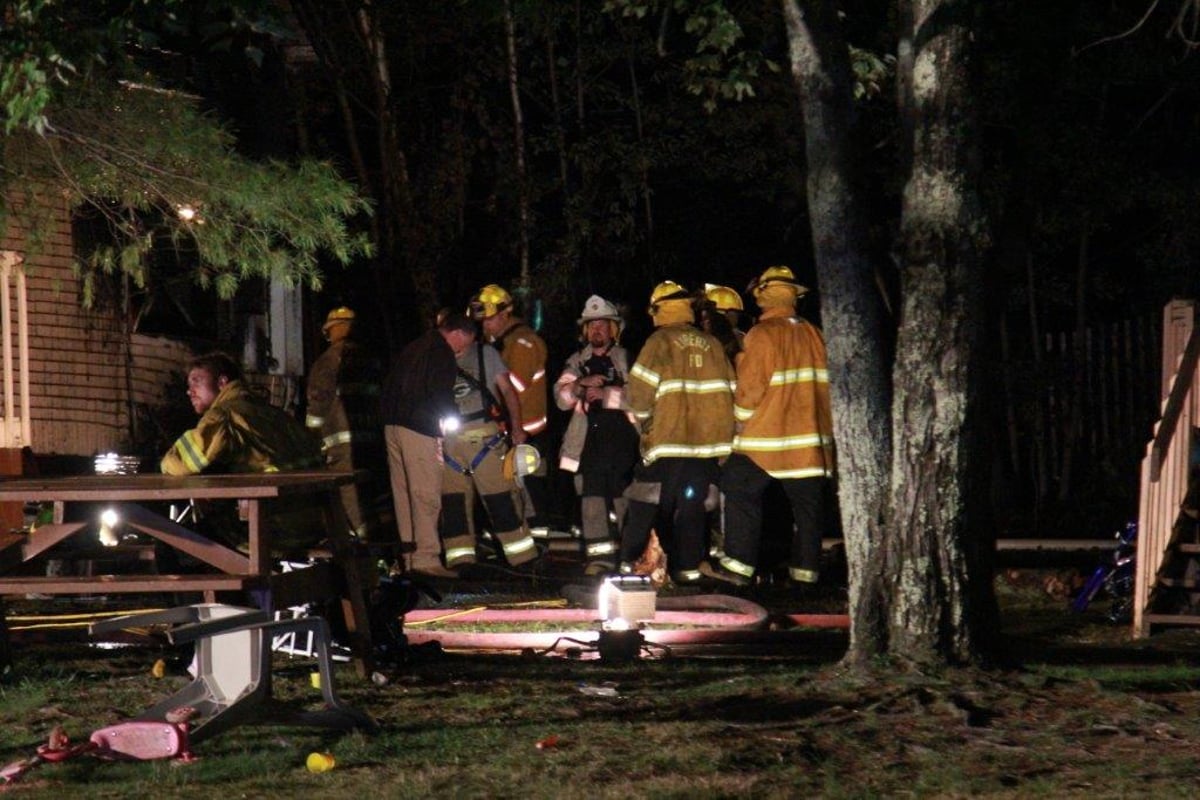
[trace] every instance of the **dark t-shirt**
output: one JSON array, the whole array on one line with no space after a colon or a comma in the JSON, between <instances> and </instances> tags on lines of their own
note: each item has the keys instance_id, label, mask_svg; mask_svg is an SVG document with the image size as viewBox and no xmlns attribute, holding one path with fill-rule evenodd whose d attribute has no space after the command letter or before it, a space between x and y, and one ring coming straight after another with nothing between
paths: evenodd
<instances>
[{"instance_id":1,"label":"dark t-shirt","mask_svg":"<svg viewBox=\"0 0 1200 800\"><path fill-rule=\"evenodd\" d=\"M457 376L454 352L440 332L435 328L409 343L393 361L384 383L381 398L382 417L384 425L399 425L428 436L441 436L439 420L455 412L454 389Z\"/></svg>"}]
</instances>

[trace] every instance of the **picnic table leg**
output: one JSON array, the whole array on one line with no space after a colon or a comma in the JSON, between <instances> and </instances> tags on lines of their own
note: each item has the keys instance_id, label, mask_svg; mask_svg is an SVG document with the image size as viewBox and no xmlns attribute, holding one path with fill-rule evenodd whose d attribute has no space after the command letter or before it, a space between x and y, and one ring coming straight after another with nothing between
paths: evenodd
<instances>
[{"instance_id":1,"label":"picnic table leg","mask_svg":"<svg viewBox=\"0 0 1200 800\"><path fill-rule=\"evenodd\" d=\"M335 567L342 579L340 603L356 673L361 677L368 678L374 669L373 660L374 646L372 641L367 600L367 578L353 541L340 513L340 494L335 492L330 494L331 502L326 505L327 528Z\"/></svg>"},{"instance_id":2,"label":"picnic table leg","mask_svg":"<svg viewBox=\"0 0 1200 800\"><path fill-rule=\"evenodd\" d=\"M11 670L12 664L12 653L8 630L5 617L5 608L3 599L0 599L0 678L3 678Z\"/></svg>"}]
</instances>

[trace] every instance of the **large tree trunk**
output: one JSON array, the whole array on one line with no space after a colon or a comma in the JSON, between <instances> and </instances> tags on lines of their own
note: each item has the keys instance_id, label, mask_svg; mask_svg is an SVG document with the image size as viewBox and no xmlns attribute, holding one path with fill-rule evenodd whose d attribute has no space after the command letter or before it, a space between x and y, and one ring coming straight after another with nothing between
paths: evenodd
<instances>
[{"instance_id":1,"label":"large tree trunk","mask_svg":"<svg viewBox=\"0 0 1200 800\"><path fill-rule=\"evenodd\" d=\"M821 303L822 321L827 342L835 435L838 449L838 493L849 571L851 630L850 662L864 662L883 650L886 641L880 581L868 580L865 573L877 545L886 495L889 459L890 360L883 301L874 288L873 273L866 247L866 213L856 194L852 140L852 77L847 46L841 32L836 5L825 0L781 0L788 37L793 79L798 91L806 141L807 193Z\"/></svg>"},{"instance_id":2,"label":"large tree trunk","mask_svg":"<svg viewBox=\"0 0 1200 800\"><path fill-rule=\"evenodd\" d=\"M909 126L910 171L903 198L900 240L903 300L894 377L892 493L885 535L876 553L879 579L889 586L888 653L918 663L970 663L986 652L996 615L989 567L991 546L980 533L988 528L981 516L984 463L976 443L978 399L975 371L983 319L983 253L986 237L978 189L979 168L973 147L976 140L971 88L973 6L946 0L911 0L900 49L900 114Z\"/></svg>"},{"instance_id":3,"label":"large tree trunk","mask_svg":"<svg viewBox=\"0 0 1200 800\"><path fill-rule=\"evenodd\" d=\"M511 0L504 0L504 17L507 73L513 119L514 158L518 197L519 285L527 291L531 285L530 262L530 216L529 183L526 166L524 123L520 93L518 57L514 13Z\"/></svg>"}]
</instances>

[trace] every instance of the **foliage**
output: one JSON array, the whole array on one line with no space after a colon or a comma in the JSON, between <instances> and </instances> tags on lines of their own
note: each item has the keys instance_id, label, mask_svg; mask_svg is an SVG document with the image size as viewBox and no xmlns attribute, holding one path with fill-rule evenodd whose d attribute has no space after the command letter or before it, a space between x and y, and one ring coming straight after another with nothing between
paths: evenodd
<instances>
[{"instance_id":1,"label":"foliage","mask_svg":"<svg viewBox=\"0 0 1200 800\"><path fill-rule=\"evenodd\" d=\"M350 220L371 211L366 201L326 162L253 161L237 153L234 138L213 114L202 111L198 97L159 83L150 70L163 65L132 57L145 45L162 42L135 12L167 12L175 3L153 4L146 0L101 26L95 16L105 7L19 3L15 13L28 24L5 35L3 46L11 55L22 50L26 72L40 77L1 87L12 111L7 115L0 170L0 186L60 188L71 208L89 206L106 221L109 237L81 262L85 305L91 304L98 275L126 274L139 289L152 279L153 252L165 248L191 269L196 282L228 299L245 278L270 277L319 289L323 279L321 259L324 255L343 265L371 252L365 236L350 229ZM34 67L42 63L80 63L90 57L87 71L76 69L76 79L54 81ZM79 38L53 36L53 26L77 23L91 34ZM34 213L30 203L10 203L9 214ZM180 24L168 12L166 22Z\"/></svg>"}]
</instances>

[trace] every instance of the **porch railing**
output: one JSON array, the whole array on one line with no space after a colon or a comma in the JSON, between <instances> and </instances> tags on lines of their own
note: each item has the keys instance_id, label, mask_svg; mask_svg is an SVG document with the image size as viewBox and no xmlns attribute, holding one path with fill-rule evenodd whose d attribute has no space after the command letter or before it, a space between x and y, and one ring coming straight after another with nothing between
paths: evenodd
<instances>
[{"instance_id":1,"label":"porch railing","mask_svg":"<svg viewBox=\"0 0 1200 800\"><path fill-rule=\"evenodd\" d=\"M1200 333L1195 324L1195 301L1174 299L1163 310L1163 346L1162 413L1141 465L1138 544L1135 574L1133 628L1135 637L1149 634L1149 626L1145 619L1156 578L1170 547L1182 500L1187 492L1192 448L1192 432L1200 405L1195 385L1196 364L1200 356Z\"/></svg>"}]
</instances>

